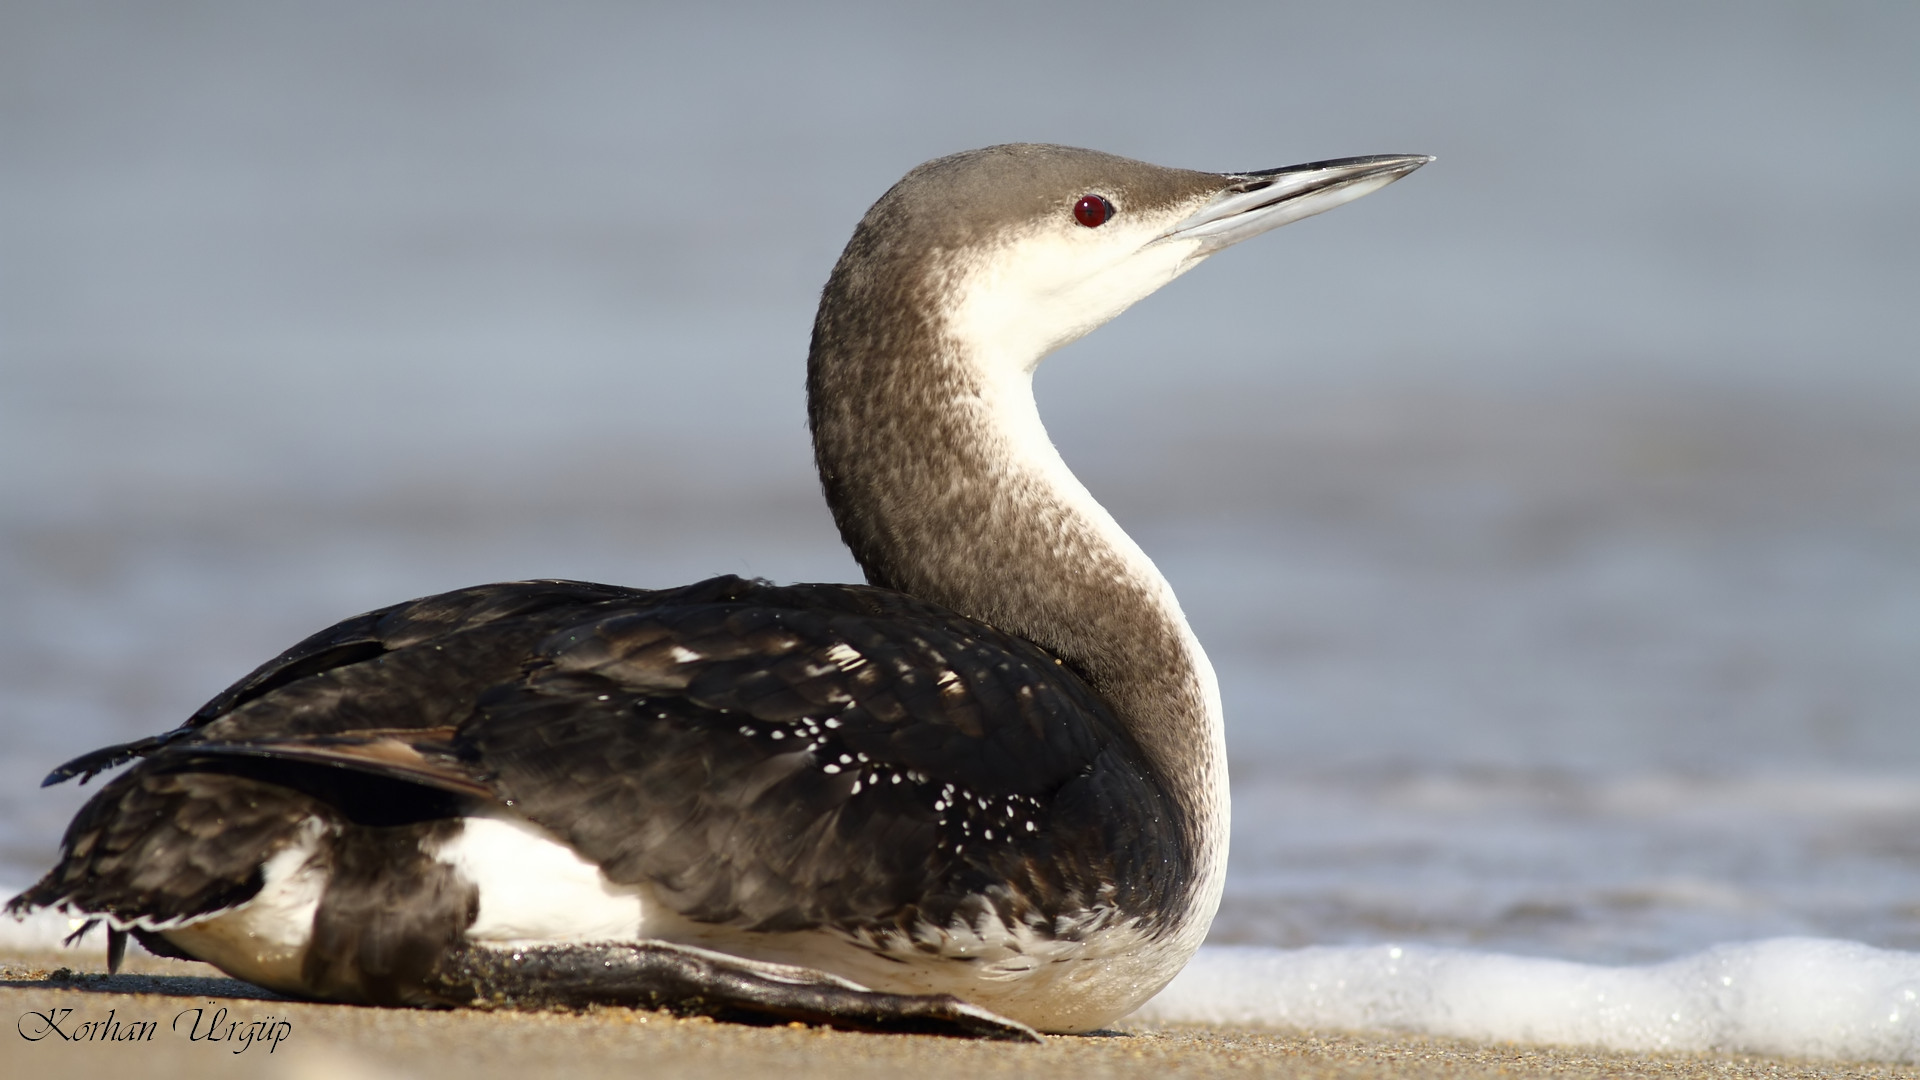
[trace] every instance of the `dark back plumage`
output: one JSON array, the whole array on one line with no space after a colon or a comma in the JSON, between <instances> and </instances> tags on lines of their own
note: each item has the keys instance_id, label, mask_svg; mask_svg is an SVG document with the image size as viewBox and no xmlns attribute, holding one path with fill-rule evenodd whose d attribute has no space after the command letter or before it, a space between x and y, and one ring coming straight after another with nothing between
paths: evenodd
<instances>
[{"instance_id":1,"label":"dark back plumage","mask_svg":"<svg viewBox=\"0 0 1920 1080\"><path fill-rule=\"evenodd\" d=\"M257 865L272 840L182 831L168 807L224 794L239 777L267 781L297 793L265 816L281 828L323 803L359 825L395 825L463 812L491 797L568 842L616 883L647 883L688 919L770 932L828 927L876 936L987 916L1049 936L1076 932L1069 917L1093 910L1151 920L1182 887L1179 824L1118 721L1072 670L1034 645L925 602L871 586L771 585L724 576L676 590L641 591L571 582L507 583L429 597L352 618L308 639L223 692L175 732L76 760L49 780L90 772L130 753L144 760L101 792L68 832L62 865L13 903L16 908L68 901L87 911L113 911L141 896L148 918L177 917L233 905L259 887ZM132 856L159 843L201 845L183 860L202 871L158 884L151 863ZM174 896L162 914L150 901L156 883ZM129 821L126 801L155 804Z\"/></svg>"}]
</instances>

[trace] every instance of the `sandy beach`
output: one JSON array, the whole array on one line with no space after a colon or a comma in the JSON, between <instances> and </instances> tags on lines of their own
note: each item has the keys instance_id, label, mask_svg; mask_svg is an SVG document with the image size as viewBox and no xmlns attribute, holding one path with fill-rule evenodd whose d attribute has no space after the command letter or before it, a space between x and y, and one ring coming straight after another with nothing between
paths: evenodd
<instances>
[{"instance_id":1,"label":"sandy beach","mask_svg":"<svg viewBox=\"0 0 1920 1080\"><path fill-rule=\"evenodd\" d=\"M97 950L0 956L0 1000L15 1029L0 1053L0 1075L41 1078L127 1074L144 1076L435 1077L736 1077L778 1074L790 1079L912 1075L919 1078L1047 1075L1081 1077L1199 1077L1253 1075L1324 1078L1405 1077L1909 1077L1920 1072L1905 1066L1692 1055L1631 1056L1589 1049L1475 1044L1443 1039L1332 1032L1128 1028L1095 1036L1051 1037L1041 1046L978 1043L946 1038L872 1035L802 1027L752 1027L617 1008L581 1013L439 1012L303 1004L284 1001L205 966L132 954L120 975L107 976ZM103 1031L119 1042L90 1038Z\"/></svg>"}]
</instances>

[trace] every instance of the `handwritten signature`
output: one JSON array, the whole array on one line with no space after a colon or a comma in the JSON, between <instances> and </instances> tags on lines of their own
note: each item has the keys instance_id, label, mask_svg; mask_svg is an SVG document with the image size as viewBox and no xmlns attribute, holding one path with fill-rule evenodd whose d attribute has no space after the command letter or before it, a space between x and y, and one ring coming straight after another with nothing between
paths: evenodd
<instances>
[{"instance_id":1,"label":"handwritten signature","mask_svg":"<svg viewBox=\"0 0 1920 1080\"><path fill-rule=\"evenodd\" d=\"M170 1030L192 1042L226 1044L235 1055L263 1045L271 1055L292 1033L291 1021L270 1015L260 1019L230 1018L227 1008L208 1001L210 1008L198 1006L180 1011L173 1019ZM27 1041L38 1042L51 1037L67 1042L152 1042L160 1024L154 1020L120 1020L114 1008L103 1018L76 1018L74 1008L52 1008L22 1014L15 1023L18 1034Z\"/></svg>"}]
</instances>

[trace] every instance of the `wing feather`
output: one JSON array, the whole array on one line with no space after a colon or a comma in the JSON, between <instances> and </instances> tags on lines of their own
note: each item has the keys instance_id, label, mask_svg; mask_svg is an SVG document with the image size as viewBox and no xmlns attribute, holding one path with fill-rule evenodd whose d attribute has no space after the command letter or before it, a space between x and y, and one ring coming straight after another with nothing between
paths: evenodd
<instances>
[{"instance_id":1,"label":"wing feather","mask_svg":"<svg viewBox=\"0 0 1920 1080\"><path fill-rule=\"evenodd\" d=\"M159 838L156 795L172 805L202 789L227 799L227 780L177 780L200 773L280 784L361 824L417 822L499 801L565 839L618 883L646 882L689 918L768 931L830 926L870 933L997 912L999 919L1048 931L1090 911L1175 911L1181 835L1171 807L1112 711L1066 666L1034 645L905 595L859 586L779 586L724 576L672 591L646 592L573 582L520 582L441 594L349 619L304 641L225 691L174 732L76 759L55 776L87 774L133 756L147 759L83 809L57 877L61 896L81 896L88 873L120 875L94 889L116 913L134 903L142 827ZM253 883L223 862L218 885L189 888L174 908L229 901ZM72 849L111 834L128 857L104 863Z\"/></svg>"}]
</instances>

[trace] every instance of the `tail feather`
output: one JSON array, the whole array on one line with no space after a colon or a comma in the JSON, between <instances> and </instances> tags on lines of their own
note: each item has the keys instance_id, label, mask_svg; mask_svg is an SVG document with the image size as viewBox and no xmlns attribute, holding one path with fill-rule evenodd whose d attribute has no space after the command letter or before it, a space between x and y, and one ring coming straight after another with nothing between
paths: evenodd
<instances>
[{"instance_id":1,"label":"tail feather","mask_svg":"<svg viewBox=\"0 0 1920 1080\"><path fill-rule=\"evenodd\" d=\"M327 812L321 803L296 791L244 777L200 772L167 772L143 766L116 777L79 811L63 839L61 859L41 880L8 902L5 910L18 917L46 907L89 918L71 941L102 920L116 931L183 925L245 903L261 889L261 865L299 836L303 823Z\"/></svg>"}]
</instances>

